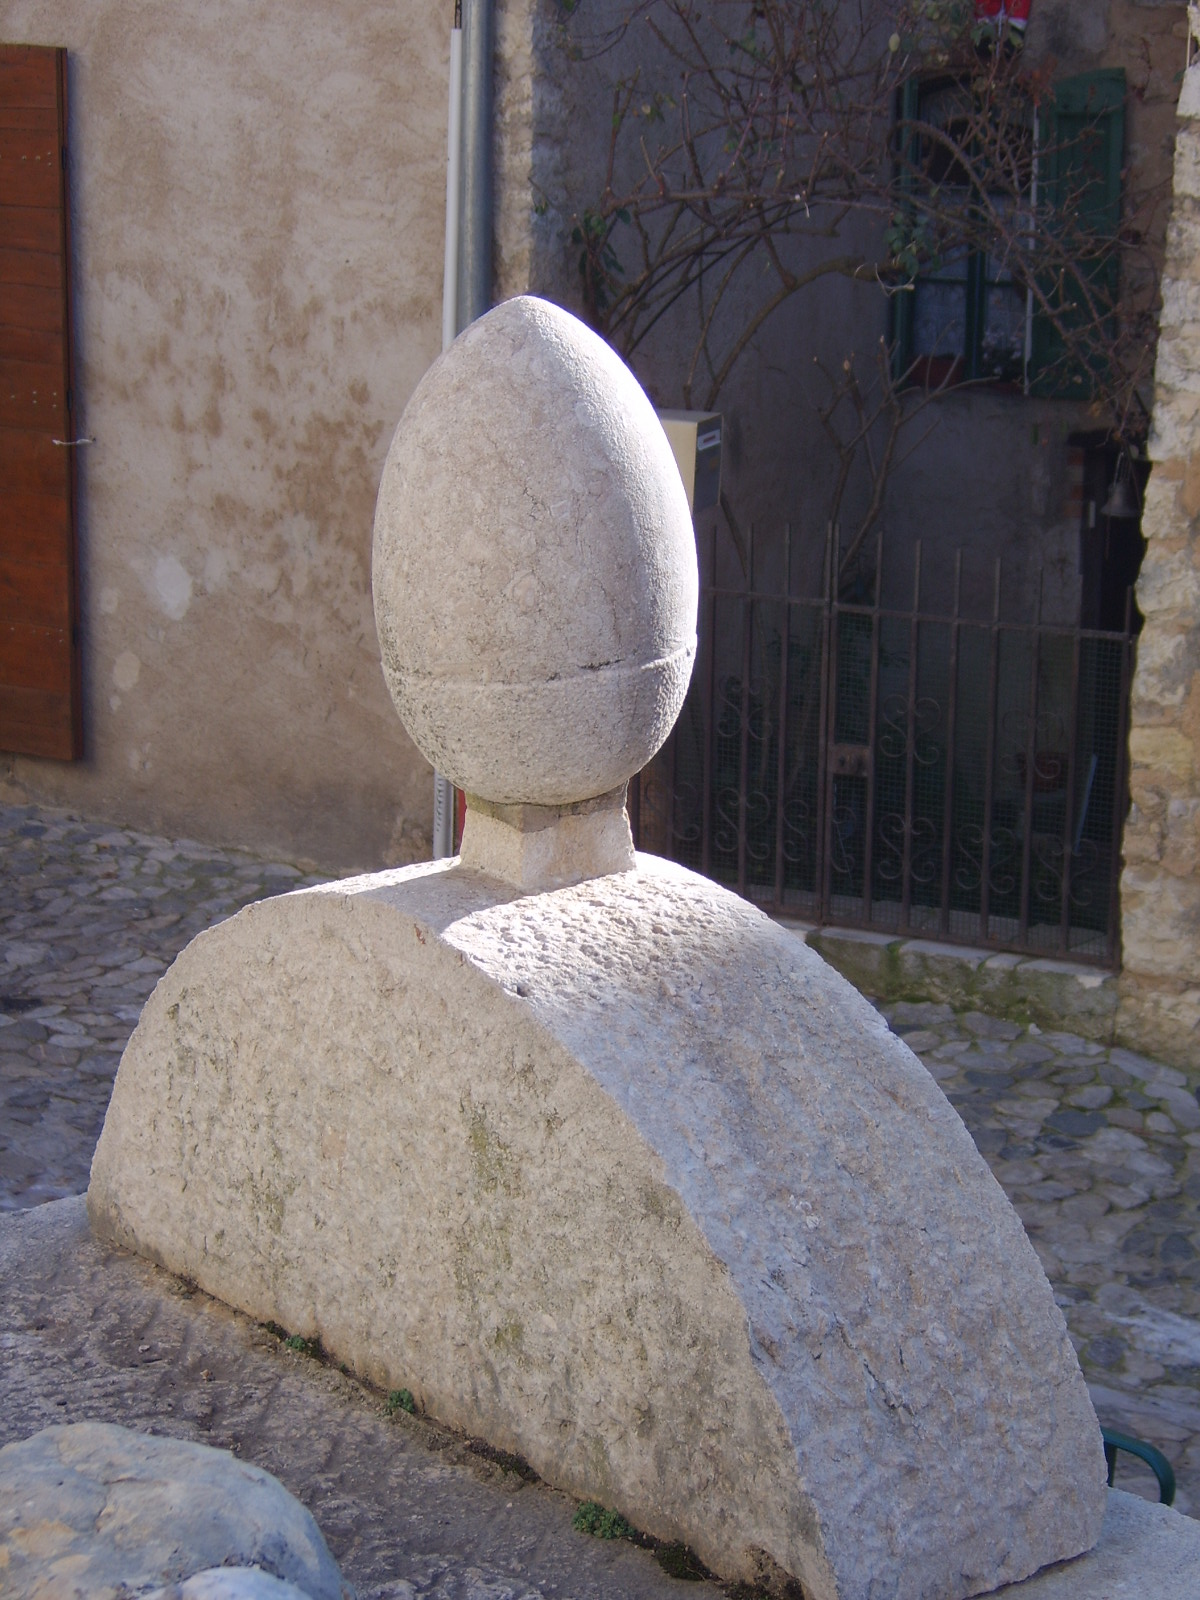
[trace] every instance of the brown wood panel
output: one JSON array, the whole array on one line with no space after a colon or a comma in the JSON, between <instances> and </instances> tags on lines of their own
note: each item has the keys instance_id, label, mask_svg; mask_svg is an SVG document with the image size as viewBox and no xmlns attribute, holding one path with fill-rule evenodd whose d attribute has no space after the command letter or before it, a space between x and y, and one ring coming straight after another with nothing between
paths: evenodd
<instances>
[{"instance_id":1,"label":"brown wood panel","mask_svg":"<svg viewBox=\"0 0 1200 1600\"><path fill-rule=\"evenodd\" d=\"M57 110L59 103L59 51L50 47L19 45L0 46L0 103L10 107L39 107Z\"/></svg>"},{"instance_id":2,"label":"brown wood panel","mask_svg":"<svg viewBox=\"0 0 1200 1600\"><path fill-rule=\"evenodd\" d=\"M57 249L50 252L25 249L6 249L0 243L0 295L10 287L25 286L52 288L61 294L62 259Z\"/></svg>"},{"instance_id":3,"label":"brown wood panel","mask_svg":"<svg viewBox=\"0 0 1200 1600\"><path fill-rule=\"evenodd\" d=\"M0 561L8 560L21 563L44 563L63 570L70 570L72 548L70 507L65 488L58 493L38 493L22 489L9 492L0 482Z\"/></svg>"},{"instance_id":4,"label":"brown wood panel","mask_svg":"<svg viewBox=\"0 0 1200 1600\"><path fill-rule=\"evenodd\" d=\"M61 200L62 156L58 140L35 136L31 138L21 130L0 130L0 205L45 207L58 211Z\"/></svg>"},{"instance_id":5,"label":"brown wood panel","mask_svg":"<svg viewBox=\"0 0 1200 1600\"><path fill-rule=\"evenodd\" d=\"M67 418L65 389L61 364L54 366L4 360L0 360L0 427L28 430L48 430L62 438Z\"/></svg>"},{"instance_id":6,"label":"brown wood panel","mask_svg":"<svg viewBox=\"0 0 1200 1600\"><path fill-rule=\"evenodd\" d=\"M56 759L74 759L83 755L74 519L74 452L52 441L74 437L67 401L70 392L69 231L64 154L66 119L66 52L48 48L0 46L0 749Z\"/></svg>"},{"instance_id":7,"label":"brown wood panel","mask_svg":"<svg viewBox=\"0 0 1200 1600\"><path fill-rule=\"evenodd\" d=\"M69 633L71 623L68 576L65 564L20 563L7 560L0 556L0 626L10 623L23 623L54 630L61 634Z\"/></svg>"},{"instance_id":8,"label":"brown wood panel","mask_svg":"<svg viewBox=\"0 0 1200 1600\"><path fill-rule=\"evenodd\" d=\"M61 144L56 117L45 130L30 130L18 128L0 128L0 163L14 162L21 165L37 164L47 168L57 176L61 168Z\"/></svg>"},{"instance_id":9,"label":"brown wood panel","mask_svg":"<svg viewBox=\"0 0 1200 1600\"><path fill-rule=\"evenodd\" d=\"M0 210L0 250L27 250L49 252L62 257L62 218L48 208L7 206Z\"/></svg>"},{"instance_id":10,"label":"brown wood panel","mask_svg":"<svg viewBox=\"0 0 1200 1600\"><path fill-rule=\"evenodd\" d=\"M15 621L1 621L0 626L0 685L59 693L69 692L71 687L71 643L69 630Z\"/></svg>"},{"instance_id":11,"label":"brown wood panel","mask_svg":"<svg viewBox=\"0 0 1200 1600\"><path fill-rule=\"evenodd\" d=\"M28 285L9 285L0 296L0 325L54 332L62 339L64 332L64 307L62 291Z\"/></svg>"},{"instance_id":12,"label":"brown wood panel","mask_svg":"<svg viewBox=\"0 0 1200 1600\"><path fill-rule=\"evenodd\" d=\"M63 369L61 360L33 362L0 357L0 392L15 389L30 389L36 392L47 392L51 386L57 389L62 387Z\"/></svg>"},{"instance_id":13,"label":"brown wood panel","mask_svg":"<svg viewBox=\"0 0 1200 1600\"><path fill-rule=\"evenodd\" d=\"M56 110L52 107L20 106L10 106L0 102L0 128L21 129L33 134L48 134L57 138L58 128L58 119Z\"/></svg>"},{"instance_id":14,"label":"brown wood panel","mask_svg":"<svg viewBox=\"0 0 1200 1600\"><path fill-rule=\"evenodd\" d=\"M74 709L72 693L25 689L0 683L0 734L4 748L31 756L62 760L77 759L81 753L72 726Z\"/></svg>"},{"instance_id":15,"label":"brown wood panel","mask_svg":"<svg viewBox=\"0 0 1200 1600\"><path fill-rule=\"evenodd\" d=\"M14 325L0 323L0 362L14 361L45 365L63 361L63 343L60 333L56 330L29 329Z\"/></svg>"},{"instance_id":16,"label":"brown wood panel","mask_svg":"<svg viewBox=\"0 0 1200 1600\"><path fill-rule=\"evenodd\" d=\"M61 494L70 492L70 451L53 445L50 434L10 429L0 429L0 481L12 489L37 494Z\"/></svg>"}]
</instances>

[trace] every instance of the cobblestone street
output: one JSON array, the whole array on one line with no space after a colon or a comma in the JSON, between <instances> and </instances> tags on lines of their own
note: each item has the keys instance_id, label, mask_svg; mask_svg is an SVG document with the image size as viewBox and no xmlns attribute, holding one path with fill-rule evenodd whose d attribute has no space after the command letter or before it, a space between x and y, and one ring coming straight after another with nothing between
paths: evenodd
<instances>
[{"instance_id":1,"label":"cobblestone street","mask_svg":"<svg viewBox=\"0 0 1200 1600\"><path fill-rule=\"evenodd\" d=\"M1200 1512L1200 1107L1182 1073L1124 1050L944 1006L906 1003L887 1008L887 1017L941 1084L1020 1214L1062 1304L1101 1420L1158 1444L1176 1468L1179 1510ZM29 807L0 807L0 1210L16 1210L83 1191L121 1050L157 977L193 935L251 901L311 882L292 866L92 824ZM1121 1456L1117 1483L1154 1497L1150 1473Z\"/></svg>"},{"instance_id":2,"label":"cobblestone street","mask_svg":"<svg viewBox=\"0 0 1200 1600\"><path fill-rule=\"evenodd\" d=\"M20 1209L84 1191L120 1055L149 993L177 953L200 931L258 899L310 882L292 866L78 821L60 813L0 806L0 1210Z\"/></svg>"}]
</instances>

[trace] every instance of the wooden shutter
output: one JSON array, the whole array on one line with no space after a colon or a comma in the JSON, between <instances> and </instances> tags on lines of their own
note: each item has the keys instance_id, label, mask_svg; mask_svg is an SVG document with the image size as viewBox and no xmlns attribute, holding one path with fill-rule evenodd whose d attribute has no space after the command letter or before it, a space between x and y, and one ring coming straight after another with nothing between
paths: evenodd
<instances>
[{"instance_id":1,"label":"wooden shutter","mask_svg":"<svg viewBox=\"0 0 1200 1600\"><path fill-rule=\"evenodd\" d=\"M1058 84L1044 136L1039 176L1045 187L1044 225L1053 229L1064 216L1082 244L1090 235L1101 245L1117 240L1120 224L1126 82L1123 69L1112 68L1081 75ZM1086 317L1071 310L1082 289L1115 307L1118 290L1118 258L1111 248L1043 286L1055 310L1054 317L1035 307L1030 381L1033 392L1089 399L1104 376L1102 352L1071 355L1062 330L1086 325Z\"/></svg>"},{"instance_id":2,"label":"wooden shutter","mask_svg":"<svg viewBox=\"0 0 1200 1600\"><path fill-rule=\"evenodd\" d=\"M69 245L66 176L66 51L55 48L0 45L0 750L73 760L82 756L82 735L74 512L74 434L71 416Z\"/></svg>"}]
</instances>

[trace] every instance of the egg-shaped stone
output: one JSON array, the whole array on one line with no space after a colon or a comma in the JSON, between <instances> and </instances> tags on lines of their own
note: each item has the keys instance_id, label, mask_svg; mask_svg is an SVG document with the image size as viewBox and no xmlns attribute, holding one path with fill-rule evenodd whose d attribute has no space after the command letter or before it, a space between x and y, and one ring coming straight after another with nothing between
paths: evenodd
<instances>
[{"instance_id":1,"label":"egg-shaped stone","mask_svg":"<svg viewBox=\"0 0 1200 1600\"><path fill-rule=\"evenodd\" d=\"M645 393L619 357L578 319L550 303L526 295L504 303L470 326L423 377L399 423L385 463L374 523L373 591L384 674L402 720L424 755L459 787L490 802L566 805L611 792L645 764L664 741L683 702L695 657L698 584L694 537L686 495L666 436Z\"/></svg>"}]
</instances>

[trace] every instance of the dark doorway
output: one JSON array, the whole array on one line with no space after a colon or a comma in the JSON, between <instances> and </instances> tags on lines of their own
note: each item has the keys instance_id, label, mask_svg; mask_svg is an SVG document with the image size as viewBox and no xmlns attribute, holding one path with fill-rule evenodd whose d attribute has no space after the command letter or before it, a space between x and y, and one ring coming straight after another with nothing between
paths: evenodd
<instances>
[{"instance_id":1,"label":"dark doorway","mask_svg":"<svg viewBox=\"0 0 1200 1600\"><path fill-rule=\"evenodd\" d=\"M1082 435L1069 441L1083 449L1082 511L1080 532L1081 628L1123 632L1127 624L1126 607L1137 580L1146 545L1141 533L1141 509L1150 466L1143 456L1128 456L1106 435ZM1139 634L1143 620L1134 601L1128 621L1131 633Z\"/></svg>"}]
</instances>

